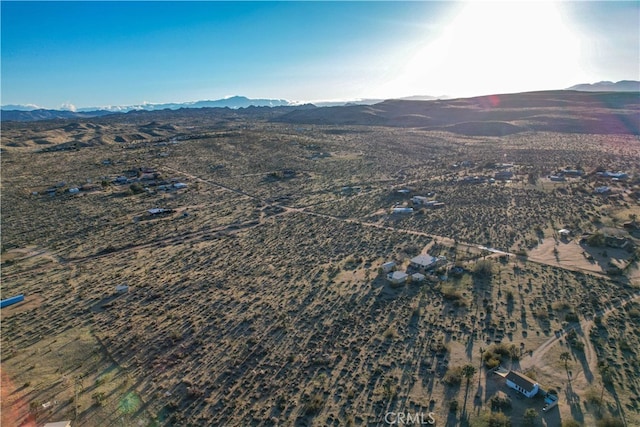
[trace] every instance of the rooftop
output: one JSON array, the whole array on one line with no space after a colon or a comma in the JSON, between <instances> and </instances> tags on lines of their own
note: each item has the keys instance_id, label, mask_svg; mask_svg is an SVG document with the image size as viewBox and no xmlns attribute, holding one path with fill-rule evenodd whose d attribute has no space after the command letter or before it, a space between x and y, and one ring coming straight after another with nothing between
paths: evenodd
<instances>
[{"instance_id":1,"label":"rooftop","mask_svg":"<svg viewBox=\"0 0 640 427\"><path fill-rule=\"evenodd\" d=\"M436 262L436 258L428 254L422 254L415 257L410 260L411 263L414 264L421 266L429 266L435 263Z\"/></svg>"},{"instance_id":2,"label":"rooftop","mask_svg":"<svg viewBox=\"0 0 640 427\"><path fill-rule=\"evenodd\" d=\"M522 374L515 371L510 371L505 377L506 379L511 381L522 388L527 392L531 392L536 384L536 381Z\"/></svg>"}]
</instances>

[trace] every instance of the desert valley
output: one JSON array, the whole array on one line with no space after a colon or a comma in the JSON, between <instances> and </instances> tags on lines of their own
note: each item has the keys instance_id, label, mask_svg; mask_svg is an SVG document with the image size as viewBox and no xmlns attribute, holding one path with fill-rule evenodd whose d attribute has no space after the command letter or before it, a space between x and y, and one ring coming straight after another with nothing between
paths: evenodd
<instances>
[{"instance_id":1,"label":"desert valley","mask_svg":"<svg viewBox=\"0 0 640 427\"><path fill-rule=\"evenodd\" d=\"M297 106L163 110L37 121L2 121L1 157L2 261L2 300L22 296L1 309L2 363L2 426L32 426L65 419L84 426L324 426L426 424L442 426L640 426L640 99L637 92L546 91L461 99L422 101L394 100L376 104L329 107Z\"/></svg>"}]
</instances>

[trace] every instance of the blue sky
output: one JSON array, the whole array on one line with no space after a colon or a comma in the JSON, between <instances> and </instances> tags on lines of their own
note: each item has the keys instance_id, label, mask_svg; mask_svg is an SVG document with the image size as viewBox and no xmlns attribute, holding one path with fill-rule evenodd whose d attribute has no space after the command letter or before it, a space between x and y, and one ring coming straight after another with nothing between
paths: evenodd
<instances>
[{"instance_id":1,"label":"blue sky","mask_svg":"<svg viewBox=\"0 0 640 427\"><path fill-rule=\"evenodd\" d=\"M303 101L422 95L470 96L493 93L562 88L578 83L606 80L640 79L640 2L538 2L534 3L372 2L1 2L1 104L34 104L51 109L70 104L79 107L191 101L241 95L256 98L280 98Z\"/></svg>"}]
</instances>

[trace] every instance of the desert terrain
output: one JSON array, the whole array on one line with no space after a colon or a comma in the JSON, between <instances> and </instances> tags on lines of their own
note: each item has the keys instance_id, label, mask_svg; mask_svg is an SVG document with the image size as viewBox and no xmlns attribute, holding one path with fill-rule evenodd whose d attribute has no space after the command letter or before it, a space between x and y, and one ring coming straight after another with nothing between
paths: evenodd
<instances>
[{"instance_id":1,"label":"desert terrain","mask_svg":"<svg viewBox=\"0 0 640 427\"><path fill-rule=\"evenodd\" d=\"M301 426L390 425L388 414L422 414L438 426L617 426L640 426L640 267L640 153L638 96L549 92L446 101L389 101L375 106L219 109L142 112L78 119L1 123L2 300L23 293L25 301L1 309L2 426L34 426L67 418L82 426L190 426L211 425ZM543 397L526 398L493 372L497 365L524 373L558 397L558 406L545 412ZM391 284L382 265L393 260L397 271L411 270L410 259L426 253L439 258L436 266L406 283Z\"/></svg>"}]
</instances>

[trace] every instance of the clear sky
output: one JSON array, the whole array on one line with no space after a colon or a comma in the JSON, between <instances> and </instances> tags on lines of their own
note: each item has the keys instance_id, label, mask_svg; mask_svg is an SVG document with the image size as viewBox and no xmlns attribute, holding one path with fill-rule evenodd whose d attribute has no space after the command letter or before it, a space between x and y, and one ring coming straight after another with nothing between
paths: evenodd
<instances>
[{"instance_id":1,"label":"clear sky","mask_svg":"<svg viewBox=\"0 0 640 427\"><path fill-rule=\"evenodd\" d=\"M640 2L430 2L37 2L1 2L1 104L33 104L50 109L69 104L81 107L191 101L241 95L253 98L280 98L297 101L339 100L427 95L467 96L534 90L565 88L574 84L604 80L640 80Z\"/></svg>"}]
</instances>

